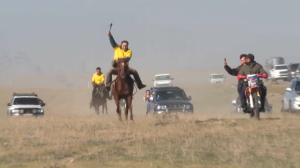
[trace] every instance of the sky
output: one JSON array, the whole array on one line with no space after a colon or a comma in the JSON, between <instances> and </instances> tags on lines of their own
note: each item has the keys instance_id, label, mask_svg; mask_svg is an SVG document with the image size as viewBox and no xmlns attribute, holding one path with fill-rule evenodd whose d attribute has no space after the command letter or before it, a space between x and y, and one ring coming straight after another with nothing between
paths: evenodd
<instances>
[{"instance_id":1,"label":"sky","mask_svg":"<svg viewBox=\"0 0 300 168\"><path fill-rule=\"evenodd\" d=\"M258 62L264 65L267 58L274 56L283 56L287 63L300 62L299 46L300 38L300 1L294 0L194 0L128 0L124 1L118 0L41 0L0 0L0 69L2 73L11 74L49 74L93 72L98 65L105 73L110 66L114 52L109 42L107 34L110 23L113 23L112 34L118 44L123 40L128 40L133 55L129 65L137 70L166 69L198 69L210 67L223 67L223 58L226 58L229 65L234 67L239 65L239 55L243 53L253 53Z\"/></svg>"}]
</instances>

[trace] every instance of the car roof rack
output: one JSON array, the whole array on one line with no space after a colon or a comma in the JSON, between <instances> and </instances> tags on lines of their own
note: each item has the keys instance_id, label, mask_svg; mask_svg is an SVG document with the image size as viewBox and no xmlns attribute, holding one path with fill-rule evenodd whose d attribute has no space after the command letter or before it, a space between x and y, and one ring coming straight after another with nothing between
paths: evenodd
<instances>
[{"instance_id":1,"label":"car roof rack","mask_svg":"<svg viewBox=\"0 0 300 168\"><path fill-rule=\"evenodd\" d=\"M37 94L33 92L34 93L15 93L14 91L13 96L39 96Z\"/></svg>"}]
</instances>

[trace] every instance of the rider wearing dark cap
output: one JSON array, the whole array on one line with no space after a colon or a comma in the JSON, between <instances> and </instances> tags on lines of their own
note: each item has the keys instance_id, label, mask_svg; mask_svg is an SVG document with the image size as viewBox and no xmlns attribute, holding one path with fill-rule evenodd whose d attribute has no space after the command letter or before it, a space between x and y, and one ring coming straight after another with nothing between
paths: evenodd
<instances>
[{"instance_id":1,"label":"rider wearing dark cap","mask_svg":"<svg viewBox=\"0 0 300 168\"><path fill-rule=\"evenodd\" d=\"M238 75L242 76L246 76L252 74L267 75L267 73L260 64L253 60L255 58L253 54L248 54L246 57L246 65L242 66L240 70ZM259 89L260 89L261 105L260 111L263 112L265 112L264 105L265 107L265 100L267 93L267 88L264 86L262 81L261 81ZM244 112L248 111L247 110L247 107L245 93L247 86L243 85L242 91L240 95L241 100L241 104Z\"/></svg>"}]
</instances>

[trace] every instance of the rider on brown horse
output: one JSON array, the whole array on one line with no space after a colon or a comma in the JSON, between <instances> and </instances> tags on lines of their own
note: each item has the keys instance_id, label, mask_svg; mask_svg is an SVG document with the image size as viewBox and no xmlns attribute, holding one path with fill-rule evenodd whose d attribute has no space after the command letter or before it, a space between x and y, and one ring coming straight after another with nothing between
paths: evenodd
<instances>
[{"instance_id":1,"label":"rider on brown horse","mask_svg":"<svg viewBox=\"0 0 300 168\"><path fill-rule=\"evenodd\" d=\"M118 59L125 58L129 61L132 55L132 53L130 49L128 49L128 42L126 41L122 41L120 46L116 43L110 31L109 30L108 34L110 42L115 51L113 64L113 68L110 69L107 74L106 85L106 89L109 90L110 90L110 85L112 81L112 75L118 75L118 71L116 67L117 66L117 62L116 62ZM128 68L128 70L129 74L133 75L137 84L138 88L141 89L147 86L142 83L142 82L137 71L136 70L132 68Z\"/></svg>"},{"instance_id":2,"label":"rider on brown horse","mask_svg":"<svg viewBox=\"0 0 300 168\"><path fill-rule=\"evenodd\" d=\"M96 71L93 76L92 79L93 88L92 95L91 105L94 99L94 96L96 92L96 88L99 87L104 87L105 76L104 75L101 71L101 69L102 68L98 67L97 66Z\"/></svg>"}]
</instances>

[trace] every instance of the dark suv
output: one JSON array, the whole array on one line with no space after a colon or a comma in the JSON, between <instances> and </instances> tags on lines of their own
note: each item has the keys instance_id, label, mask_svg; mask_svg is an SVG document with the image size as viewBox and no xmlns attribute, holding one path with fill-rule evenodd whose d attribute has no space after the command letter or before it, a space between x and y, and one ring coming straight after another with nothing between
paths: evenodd
<instances>
[{"instance_id":1,"label":"dark suv","mask_svg":"<svg viewBox=\"0 0 300 168\"><path fill-rule=\"evenodd\" d=\"M286 80L290 81L295 77L297 76L297 73L299 73L299 67L300 63L290 63L288 66L288 79Z\"/></svg>"},{"instance_id":2,"label":"dark suv","mask_svg":"<svg viewBox=\"0 0 300 168\"><path fill-rule=\"evenodd\" d=\"M153 100L149 100L154 103L154 113L161 113L165 112L169 113L176 112L186 112L193 113L194 109L192 103L190 102L191 98L191 96L186 96L184 90L178 87L163 87L161 88L152 88L151 87L150 92L155 92L155 97Z\"/></svg>"}]
</instances>

